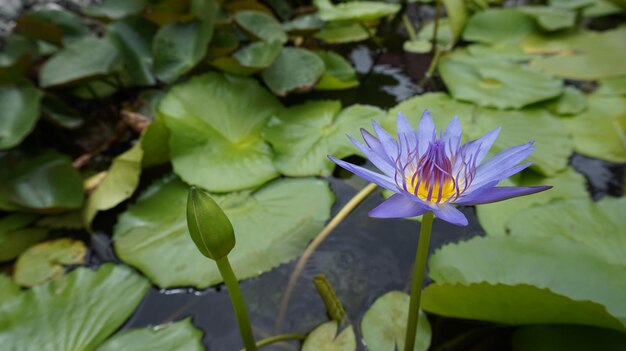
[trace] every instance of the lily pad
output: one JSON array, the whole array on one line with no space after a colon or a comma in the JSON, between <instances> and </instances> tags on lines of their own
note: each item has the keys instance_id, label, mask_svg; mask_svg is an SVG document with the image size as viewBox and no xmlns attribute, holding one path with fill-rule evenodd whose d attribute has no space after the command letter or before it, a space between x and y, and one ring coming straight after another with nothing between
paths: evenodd
<instances>
[{"instance_id":1,"label":"lily pad","mask_svg":"<svg viewBox=\"0 0 626 351\"><path fill-rule=\"evenodd\" d=\"M534 18L542 29L546 31L554 31L572 28L576 23L576 13L567 9L549 6L524 6L517 8L517 9L524 13L529 15Z\"/></svg>"},{"instance_id":2,"label":"lily pad","mask_svg":"<svg viewBox=\"0 0 626 351\"><path fill-rule=\"evenodd\" d=\"M282 27L285 31L292 32L305 32L318 30L324 28L324 21L322 21L318 13L314 13L310 14L306 14L296 17L289 21L282 23Z\"/></svg>"},{"instance_id":3,"label":"lily pad","mask_svg":"<svg viewBox=\"0 0 626 351\"><path fill-rule=\"evenodd\" d=\"M49 232L49 228L39 228L30 226L39 218L38 214L16 213L0 218L0 246L2 249L0 252L0 262L7 261L14 259L31 246L44 239Z\"/></svg>"},{"instance_id":4,"label":"lily pad","mask_svg":"<svg viewBox=\"0 0 626 351\"><path fill-rule=\"evenodd\" d=\"M124 69L124 73L128 75L131 83L135 85L154 85L156 81L152 71L153 66L152 45L152 41L158 29L158 27L151 22L140 17L132 17L122 20L115 21L107 27L107 33L118 48L122 59Z\"/></svg>"},{"instance_id":5,"label":"lily pad","mask_svg":"<svg viewBox=\"0 0 626 351\"><path fill-rule=\"evenodd\" d=\"M385 112L376 107L364 105L353 105L341 111L341 105L339 101L319 101L307 103L289 108L275 115L269 122L264 132L265 139L272 144L275 154L274 164L281 173L289 176L330 175L334 167L334 163L328 159L327 155L331 154L338 158L342 158L358 152L345 134L357 135L360 128L366 125L373 119L381 119Z\"/></svg>"},{"instance_id":6,"label":"lily pad","mask_svg":"<svg viewBox=\"0 0 626 351\"><path fill-rule=\"evenodd\" d=\"M620 278L626 274L626 267L610 263L601 255L580 243L557 236L542 238L516 235L511 237L477 237L466 242L448 245L436 252L429 261L430 276L436 282L423 291L423 310L451 317L477 319L512 324L536 324L541 323L584 324L626 330L626 306L623 302L623 292L626 288L626 281Z\"/></svg>"},{"instance_id":7,"label":"lily pad","mask_svg":"<svg viewBox=\"0 0 626 351\"><path fill-rule=\"evenodd\" d=\"M501 9L490 9L476 13L469 20L463 34L463 40L489 44L493 44L509 42L510 43L518 43L527 36L537 31L537 24L531 17L514 8L505 8Z\"/></svg>"},{"instance_id":8,"label":"lily pad","mask_svg":"<svg viewBox=\"0 0 626 351\"><path fill-rule=\"evenodd\" d=\"M535 206L549 203L555 200L561 199L578 198L589 198L586 188L586 182L584 177L569 167L565 171L558 173L551 177L542 177L533 173L523 173L520 181L514 183L509 180L505 180L502 185L537 186L542 185L549 185L554 187L550 190L529 196L519 197L496 203L480 205L476 207L476 213L480 223L487 234L491 236L505 236L509 231L507 224L509 220L525 209Z\"/></svg>"},{"instance_id":9,"label":"lily pad","mask_svg":"<svg viewBox=\"0 0 626 351\"><path fill-rule=\"evenodd\" d=\"M237 243L229 257L237 276L241 279L256 276L292 259L301 254L308 242L323 226L329 215L333 197L325 181L316 179L279 179L255 191L236 192L223 195L214 195L215 199L224 210L234 227ZM119 257L124 261L138 268L160 287L189 286L204 288L221 282L222 278L216 267L197 251L188 233L185 213L188 186L177 179L171 177L151 186L127 212L120 216L114 230L114 247Z\"/></svg>"},{"instance_id":10,"label":"lily pad","mask_svg":"<svg viewBox=\"0 0 626 351\"><path fill-rule=\"evenodd\" d=\"M170 83L174 81L179 77L190 70L204 58L210 41L213 35L214 23L214 18L208 15L206 19L198 19L187 22L174 22L160 27L153 40L154 74L161 80L165 82Z\"/></svg>"},{"instance_id":11,"label":"lily pad","mask_svg":"<svg viewBox=\"0 0 626 351\"><path fill-rule=\"evenodd\" d=\"M78 172L73 166L68 157L52 151L48 151L31 157L15 152L6 154L0 154L0 209L7 210L25 209L43 212L57 212L81 207L83 200L82 180Z\"/></svg>"},{"instance_id":12,"label":"lily pad","mask_svg":"<svg viewBox=\"0 0 626 351\"><path fill-rule=\"evenodd\" d=\"M302 347L302 351L356 351L357 346L355 334L351 325L339 332L338 329L338 323L335 321L329 321L319 326L310 333L304 342Z\"/></svg>"},{"instance_id":13,"label":"lily pad","mask_svg":"<svg viewBox=\"0 0 626 351\"><path fill-rule=\"evenodd\" d=\"M98 38L86 37L69 45L46 61L42 68L39 80L41 87L49 87L75 83L81 80L89 79L109 74L120 69L120 56L118 50L109 38Z\"/></svg>"},{"instance_id":14,"label":"lily pad","mask_svg":"<svg viewBox=\"0 0 626 351\"><path fill-rule=\"evenodd\" d=\"M99 211L111 209L130 197L138 185L142 166L142 159L143 153L141 141L127 151L115 158L107 171L104 179L90 195L87 200L83 214L83 220L87 228L93 219Z\"/></svg>"},{"instance_id":15,"label":"lily pad","mask_svg":"<svg viewBox=\"0 0 626 351\"><path fill-rule=\"evenodd\" d=\"M358 23L331 23L315 34L315 38L316 38L330 44L339 44L363 41L376 34L376 28L368 28Z\"/></svg>"},{"instance_id":16,"label":"lily pad","mask_svg":"<svg viewBox=\"0 0 626 351\"><path fill-rule=\"evenodd\" d=\"M570 86L566 86L563 91L562 95L552 100L545 103L546 108L551 112L558 115L569 116L581 113L586 110L588 106L587 102L587 98L585 94L579 90Z\"/></svg>"},{"instance_id":17,"label":"lily pad","mask_svg":"<svg viewBox=\"0 0 626 351\"><path fill-rule=\"evenodd\" d=\"M366 312L361 323L361 327L364 339L368 349L372 351L403 350L404 346L406 330L406 322L408 318L408 308L410 299L409 295L403 292L395 291L391 291L378 298ZM431 340L431 327L429 322L424 313L420 311L419 317L418 329L416 335L416 344L413 350L423 351L428 350Z\"/></svg>"},{"instance_id":18,"label":"lily pad","mask_svg":"<svg viewBox=\"0 0 626 351\"><path fill-rule=\"evenodd\" d=\"M47 241L31 247L21 254L16 263L14 274L14 281L23 286L31 287L59 277L65 273L65 269L63 265L80 264L84 263L87 248L82 241L70 239L56 239L58 240Z\"/></svg>"},{"instance_id":19,"label":"lily pad","mask_svg":"<svg viewBox=\"0 0 626 351\"><path fill-rule=\"evenodd\" d=\"M313 88L323 74L325 69L323 60L317 55L310 51L305 49L288 47L283 49L272 65L262 72L262 76L263 80L274 93L280 96L284 96L293 91L306 91Z\"/></svg>"},{"instance_id":20,"label":"lily pad","mask_svg":"<svg viewBox=\"0 0 626 351\"><path fill-rule=\"evenodd\" d=\"M431 43L434 33L434 20L424 25L417 34L416 40L410 40L404 43L403 48L405 51L417 53L429 53L432 49L432 43ZM436 39L439 50L450 50L454 44L454 38L450 22L448 18L441 18L438 22L437 37Z\"/></svg>"},{"instance_id":21,"label":"lily pad","mask_svg":"<svg viewBox=\"0 0 626 351\"><path fill-rule=\"evenodd\" d=\"M121 326L134 310L149 288L149 282L126 267L110 264L104 264L95 271L87 268L78 268L60 279L37 286L7 300L2 299L0 303L0 343L9 350L57 350L76 351L93 349Z\"/></svg>"},{"instance_id":22,"label":"lily pad","mask_svg":"<svg viewBox=\"0 0 626 351\"><path fill-rule=\"evenodd\" d=\"M66 11L57 9L47 9L43 8L27 12L19 17L14 31L29 38L46 42L54 45L52 46L66 46L91 34L90 30L84 22L82 17L70 11Z\"/></svg>"},{"instance_id":23,"label":"lily pad","mask_svg":"<svg viewBox=\"0 0 626 351\"><path fill-rule=\"evenodd\" d=\"M610 78L599 81L599 86L595 92L595 93L599 95L612 96L626 96L626 76L622 76L620 77Z\"/></svg>"},{"instance_id":24,"label":"lily pad","mask_svg":"<svg viewBox=\"0 0 626 351\"><path fill-rule=\"evenodd\" d=\"M269 118L282 108L278 100L252 79L212 73L192 79L171 89L160 105L159 111L170 130L170 152L174 170L185 182L216 192L225 192L258 186L274 178L278 175L272 162L272 152L270 147L261 137L261 131Z\"/></svg>"},{"instance_id":25,"label":"lily pad","mask_svg":"<svg viewBox=\"0 0 626 351\"><path fill-rule=\"evenodd\" d=\"M616 77L626 75L626 60L622 59L626 56L626 47L623 43L626 32L626 26L620 26L615 29L602 32L586 31L580 31L553 36L542 36L536 35L526 38L523 43L524 52L550 54L550 56L539 58L531 61L531 65L541 70L556 76L570 79L583 80L592 80Z\"/></svg>"},{"instance_id":26,"label":"lily pad","mask_svg":"<svg viewBox=\"0 0 626 351\"><path fill-rule=\"evenodd\" d=\"M380 1L357 1L345 2L337 4L333 4L330 0L314 0L313 3L318 9L320 17L323 21L329 22L340 21L368 21L378 19L392 15L400 10L400 5Z\"/></svg>"},{"instance_id":27,"label":"lily pad","mask_svg":"<svg viewBox=\"0 0 626 351\"><path fill-rule=\"evenodd\" d=\"M439 64L438 69L450 93L454 98L465 101L469 101L481 106L487 106L501 109L518 108L558 96L563 92L563 82L544 73L530 67L493 59L455 55L444 59Z\"/></svg>"},{"instance_id":28,"label":"lily pad","mask_svg":"<svg viewBox=\"0 0 626 351\"><path fill-rule=\"evenodd\" d=\"M255 38L269 42L277 41L284 44L287 40L287 36L281 25L273 16L261 11L256 11L246 10L244 11L240 11L235 14L234 19L237 23L240 26L249 34Z\"/></svg>"},{"instance_id":29,"label":"lily pad","mask_svg":"<svg viewBox=\"0 0 626 351\"><path fill-rule=\"evenodd\" d=\"M581 243L596 252L609 262L626 266L626 258L623 253L626 249L626 224L623 217L626 206L626 198L605 198L596 203L588 198L580 198L557 201L541 206L535 206L518 213L507 223L511 235L518 236L545 238L560 236Z\"/></svg>"},{"instance_id":30,"label":"lily pad","mask_svg":"<svg viewBox=\"0 0 626 351\"><path fill-rule=\"evenodd\" d=\"M233 58L237 60L242 66L254 68L265 68L271 65L279 55L283 48L281 42L277 41L268 42L262 41L252 43L245 47L244 47L233 54Z\"/></svg>"},{"instance_id":31,"label":"lily pad","mask_svg":"<svg viewBox=\"0 0 626 351\"><path fill-rule=\"evenodd\" d=\"M10 277L4 274L0 274L0 301L8 301L14 298L19 296L21 292L19 286L12 281Z\"/></svg>"},{"instance_id":32,"label":"lily pad","mask_svg":"<svg viewBox=\"0 0 626 351\"><path fill-rule=\"evenodd\" d=\"M331 51L318 51L314 52L322 59L325 67L325 71L320 80L315 87L315 89L322 90L331 90L348 89L359 85L359 82L356 76L355 70L349 62L345 60L342 56Z\"/></svg>"},{"instance_id":33,"label":"lily pad","mask_svg":"<svg viewBox=\"0 0 626 351\"><path fill-rule=\"evenodd\" d=\"M626 99L619 97L610 97L591 95L588 99L588 109L583 113L568 119L565 122L573 137L575 150L580 153L589 156L620 163L626 162Z\"/></svg>"},{"instance_id":34,"label":"lily pad","mask_svg":"<svg viewBox=\"0 0 626 351\"><path fill-rule=\"evenodd\" d=\"M203 335L202 331L194 327L190 318L177 322L151 327L132 329L128 329L116 334L95 350L98 351L115 351L122 350L145 351L169 351L173 350L186 351L204 351L205 348L202 342Z\"/></svg>"},{"instance_id":35,"label":"lily pad","mask_svg":"<svg viewBox=\"0 0 626 351\"><path fill-rule=\"evenodd\" d=\"M29 84L21 84L19 85L0 85L0 105L3 109L0 113L0 149L5 149L13 147L19 144L34 128L39 116L39 107L42 94L38 89Z\"/></svg>"}]
</instances>

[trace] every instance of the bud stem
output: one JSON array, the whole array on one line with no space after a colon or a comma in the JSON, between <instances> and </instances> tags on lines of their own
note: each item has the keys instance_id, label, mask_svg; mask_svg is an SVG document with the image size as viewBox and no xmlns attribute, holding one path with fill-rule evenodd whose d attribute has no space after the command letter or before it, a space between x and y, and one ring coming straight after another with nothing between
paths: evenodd
<instances>
[{"instance_id":1,"label":"bud stem","mask_svg":"<svg viewBox=\"0 0 626 351\"><path fill-rule=\"evenodd\" d=\"M421 293L425 272L425 268L428 254L428 250L434 216L433 212L428 212L423 215L421 225L419 239L417 249L416 258L414 264L412 276L412 283L410 299L409 312L406 331L405 346L404 351L413 351L415 343L417 329L418 327Z\"/></svg>"},{"instance_id":2,"label":"bud stem","mask_svg":"<svg viewBox=\"0 0 626 351\"><path fill-rule=\"evenodd\" d=\"M257 350L253 334L244 299L240 289L239 283L233 271L227 256L225 256L215 261L223 278L229 294L233 308L235 312L240 332L246 351L255 351Z\"/></svg>"}]
</instances>

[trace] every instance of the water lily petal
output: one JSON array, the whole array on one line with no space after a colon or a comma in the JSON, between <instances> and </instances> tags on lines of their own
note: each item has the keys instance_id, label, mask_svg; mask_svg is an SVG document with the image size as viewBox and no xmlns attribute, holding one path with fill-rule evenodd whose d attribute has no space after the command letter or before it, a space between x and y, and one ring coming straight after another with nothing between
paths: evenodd
<instances>
[{"instance_id":1,"label":"water lily petal","mask_svg":"<svg viewBox=\"0 0 626 351\"><path fill-rule=\"evenodd\" d=\"M395 184L392 179L385 175L380 174L359 166L337 159L332 156L328 155L328 158L341 167L351 172L368 181L376 184L384 188L394 192L398 190Z\"/></svg>"},{"instance_id":2,"label":"water lily petal","mask_svg":"<svg viewBox=\"0 0 626 351\"><path fill-rule=\"evenodd\" d=\"M419 152L420 156L426 152L431 141L436 138L436 134L435 125L431 115L429 111L425 110L422 115L418 127L418 134Z\"/></svg>"},{"instance_id":3,"label":"water lily petal","mask_svg":"<svg viewBox=\"0 0 626 351\"><path fill-rule=\"evenodd\" d=\"M469 222L463 213L451 205L449 204L441 204L439 205L432 206L433 211L437 217L445 221L455 225L462 226L466 226Z\"/></svg>"},{"instance_id":4,"label":"water lily petal","mask_svg":"<svg viewBox=\"0 0 626 351\"><path fill-rule=\"evenodd\" d=\"M414 201L407 197L401 194L395 194L375 208L369 211L368 216L376 218L401 218L418 216L432 210L428 206Z\"/></svg>"},{"instance_id":5,"label":"water lily petal","mask_svg":"<svg viewBox=\"0 0 626 351\"><path fill-rule=\"evenodd\" d=\"M464 194L468 195L474 192L476 187L482 188L485 184L493 183L493 186L497 185L500 181L513 175L518 173L532 165L532 162L528 162L510 168L506 170L500 170L500 171L487 174L483 174L477 175L472 185Z\"/></svg>"},{"instance_id":6,"label":"water lily petal","mask_svg":"<svg viewBox=\"0 0 626 351\"><path fill-rule=\"evenodd\" d=\"M467 145L467 151L466 151L468 155L475 155L475 159L476 165L480 165L480 164L484 159L487 155L493 144L497 138L502 128L497 128L480 137L480 138L470 142Z\"/></svg>"},{"instance_id":7,"label":"water lily petal","mask_svg":"<svg viewBox=\"0 0 626 351\"><path fill-rule=\"evenodd\" d=\"M395 139L386 131L375 121L373 119L372 124L373 128L377 135L380 141L385 152L390 159L395 160L398 155L398 145Z\"/></svg>"},{"instance_id":8,"label":"water lily petal","mask_svg":"<svg viewBox=\"0 0 626 351\"><path fill-rule=\"evenodd\" d=\"M493 157L477 168L474 183L476 185L481 185L492 180L499 179L503 179L513 174L509 171L512 169L519 163L528 157L534 149L532 141L528 143L515 146L506 149ZM505 176L500 176L504 174L509 174Z\"/></svg>"},{"instance_id":9,"label":"water lily petal","mask_svg":"<svg viewBox=\"0 0 626 351\"><path fill-rule=\"evenodd\" d=\"M389 159L385 153L379 154L365 145L348 135L348 137L350 140L376 167L384 173L389 176L393 176L395 173L395 167L391 163Z\"/></svg>"},{"instance_id":10,"label":"water lily petal","mask_svg":"<svg viewBox=\"0 0 626 351\"><path fill-rule=\"evenodd\" d=\"M527 195L547 190L553 187L551 186L536 186L532 187L494 187L481 191L477 191L459 201L456 201L455 204L469 205L473 205L489 203L505 200L514 197Z\"/></svg>"},{"instance_id":11,"label":"water lily petal","mask_svg":"<svg viewBox=\"0 0 626 351\"><path fill-rule=\"evenodd\" d=\"M462 130L461 123L458 116L454 116L448 125L441 138L441 140L446 146L446 150L448 157L452 157L453 153L459 148L461 142L462 134Z\"/></svg>"},{"instance_id":12,"label":"water lily petal","mask_svg":"<svg viewBox=\"0 0 626 351\"><path fill-rule=\"evenodd\" d=\"M410 152L411 152L416 148L417 144L417 134L410 123L402 112L397 113L397 127L398 141L400 157L402 160L406 160Z\"/></svg>"}]
</instances>

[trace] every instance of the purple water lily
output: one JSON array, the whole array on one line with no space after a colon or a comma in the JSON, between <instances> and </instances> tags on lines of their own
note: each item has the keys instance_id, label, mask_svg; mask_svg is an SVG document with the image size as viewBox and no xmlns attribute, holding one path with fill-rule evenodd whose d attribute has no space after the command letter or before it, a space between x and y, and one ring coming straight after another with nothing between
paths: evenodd
<instances>
[{"instance_id":1,"label":"purple water lily","mask_svg":"<svg viewBox=\"0 0 626 351\"><path fill-rule=\"evenodd\" d=\"M362 128L361 132L366 145L347 136L383 174L337 159L329 155L330 159L338 165L363 178L395 193L394 195L369 212L370 217L383 218L400 218L417 216L432 211L439 218L456 225L464 226L468 224L466 217L452 205L474 205L494 202L547 190L552 186L520 187L495 187L500 181L530 166L531 162L521 163L534 149L532 142L508 148L483 163L484 159L499 133L500 127L475 140L461 145L462 130L460 120L455 116L441 135L437 137L435 126L431 114L425 110L415 131L402 112L398 114L397 122L398 140L396 140L377 123L372 121L377 138Z\"/></svg>"}]
</instances>

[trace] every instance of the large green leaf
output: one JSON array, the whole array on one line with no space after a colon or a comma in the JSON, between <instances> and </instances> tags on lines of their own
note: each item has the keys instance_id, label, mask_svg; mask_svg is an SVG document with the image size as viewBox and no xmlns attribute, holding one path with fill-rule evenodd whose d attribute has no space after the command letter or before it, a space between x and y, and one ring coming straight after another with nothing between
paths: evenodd
<instances>
[{"instance_id":1,"label":"large green leaf","mask_svg":"<svg viewBox=\"0 0 626 351\"><path fill-rule=\"evenodd\" d=\"M88 227L98 211L107 210L113 208L123 201L127 199L132 195L139 183L139 179L141 171L143 151L141 142L138 142L130 149L114 159L103 180L89 196L83 211L83 220L87 228ZM165 140L160 141L165 143Z\"/></svg>"},{"instance_id":2,"label":"large green leaf","mask_svg":"<svg viewBox=\"0 0 626 351\"><path fill-rule=\"evenodd\" d=\"M12 260L20 255L24 251L31 246L42 240L47 236L49 229L45 228L30 227L39 217L37 214L17 213L0 218L0 251L0 262Z\"/></svg>"},{"instance_id":3,"label":"large green leaf","mask_svg":"<svg viewBox=\"0 0 626 351\"><path fill-rule=\"evenodd\" d=\"M106 263L94 271L87 268L78 268L63 278L40 285L9 299L0 301L0 343L8 350L62 350L67 351L92 350L122 325L139 303L149 288L149 282L126 267Z\"/></svg>"},{"instance_id":4,"label":"large green leaf","mask_svg":"<svg viewBox=\"0 0 626 351\"><path fill-rule=\"evenodd\" d=\"M352 88L359 84L355 71L351 64L342 57L342 56L331 51L317 51L315 52L322 60L325 67L325 72L316 86L315 89L322 90L335 90Z\"/></svg>"},{"instance_id":5,"label":"large green leaf","mask_svg":"<svg viewBox=\"0 0 626 351\"><path fill-rule=\"evenodd\" d=\"M626 76L621 76L619 77L609 78L599 81L599 85L597 89L594 93L599 95L614 96L626 96Z\"/></svg>"},{"instance_id":6,"label":"large green leaf","mask_svg":"<svg viewBox=\"0 0 626 351\"><path fill-rule=\"evenodd\" d=\"M178 77L190 70L203 59L207 52L208 46L213 34L214 24L214 20L212 16L208 16L204 19L198 19L187 22L175 22L162 26L156 34L153 40L154 74L161 80L168 83L175 81Z\"/></svg>"},{"instance_id":7,"label":"large green leaf","mask_svg":"<svg viewBox=\"0 0 626 351\"><path fill-rule=\"evenodd\" d=\"M96 351L117 351L122 350L145 351L204 351L205 348L202 342L202 331L194 327L190 318L177 322L151 327L132 329L128 329L116 334L96 349Z\"/></svg>"},{"instance_id":8,"label":"large green leaf","mask_svg":"<svg viewBox=\"0 0 626 351\"><path fill-rule=\"evenodd\" d=\"M255 38L270 42L276 41L284 44L287 40L287 35L278 21L270 15L264 12L259 11L243 10L245 11L240 11L235 14L234 18L238 25L242 27L245 31Z\"/></svg>"},{"instance_id":9,"label":"large green leaf","mask_svg":"<svg viewBox=\"0 0 626 351\"><path fill-rule=\"evenodd\" d=\"M537 30L537 26L534 20L529 16L514 8L505 8L503 9L490 9L478 12L470 18L463 33L463 39L467 41L473 41L488 44L506 43L504 42L515 43L519 42L524 38Z\"/></svg>"},{"instance_id":10,"label":"large green leaf","mask_svg":"<svg viewBox=\"0 0 626 351\"><path fill-rule=\"evenodd\" d=\"M359 1L343 2L338 4L334 4L329 0L314 0L313 3L318 9L321 19L328 22L341 21L367 21L389 16L394 14L400 10L400 5L379 1Z\"/></svg>"},{"instance_id":11,"label":"large green leaf","mask_svg":"<svg viewBox=\"0 0 626 351\"><path fill-rule=\"evenodd\" d=\"M0 301L8 301L20 295L20 287L12 281L10 277L4 274L0 274ZM0 305L0 310L3 310L2 305Z\"/></svg>"},{"instance_id":12,"label":"large green leaf","mask_svg":"<svg viewBox=\"0 0 626 351\"><path fill-rule=\"evenodd\" d=\"M229 258L238 277L242 279L258 275L301 254L308 242L322 227L329 214L333 198L326 182L318 179L279 179L255 191L236 192L223 195L214 195L215 199L224 210L234 226L237 243ZM215 265L199 253L188 233L185 213L188 186L175 178L169 178L150 187L127 212L120 216L114 231L115 250L121 259L139 269L152 279L159 287L190 286L202 288L222 282L222 278Z\"/></svg>"},{"instance_id":13,"label":"large green leaf","mask_svg":"<svg viewBox=\"0 0 626 351\"><path fill-rule=\"evenodd\" d=\"M135 17L117 21L107 27L107 32L119 50L122 60L125 74L127 74L131 83L138 85L151 85L155 84L155 79L151 71L153 65L152 48L152 41L157 31L157 27L151 22L139 17Z\"/></svg>"},{"instance_id":14,"label":"large green leaf","mask_svg":"<svg viewBox=\"0 0 626 351\"><path fill-rule=\"evenodd\" d=\"M555 323L592 325L625 330L626 322L626 306L623 299L623 293L626 288L626 266L614 265L585 245L557 236L543 238L515 235L511 237L478 237L463 243L448 245L436 252L430 259L429 272L435 283L423 292L423 307L427 311L453 317L478 319L513 324Z\"/></svg>"},{"instance_id":15,"label":"large green leaf","mask_svg":"<svg viewBox=\"0 0 626 351\"><path fill-rule=\"evenodd\" d=\"M461 55L453 55L444 59L439 63L438 68L442 78L451 95L455 98L460 100L469 101L481 106L488 106L502 109L511 108L519 108L558 96L563 92L563 84L560 79L556 79L534 68L507 62L497 59L472 57Z\"/></svg>"},{"instance_id":16,"label":"large green leaf","mask_svg":"<svg viewBox=\"0 0 626 351\"><path fill-rule=\"evenodd\" d=\"M54 55L43 65L39 79L41 87L48 87L74 83L79 81L109 74L119 69L120 57L119 52L109 38L100 38L86 37L69 45L65 48Z\"/></svg>"},{"instance_id":17,"label":"large green leaf","mask_svg":"<svg viewBox=\"0 0 626 351\"><path fill-rule=\"evenodd\" d=\"M545 102L544 106L551 112L558 115L567 116L578 114L583 112L588 108L587 97L582 91L570 86L566 86L560 96L551 100Z\"/></svg>"},{"instance_id":18,"label":"large green leaf","mask_svg":"<svg viewBox=\"0 0 626 351\"><path fill-rule=\"evenodd\" d=\"M48 151L31 157L15 152L6 154L0 154L0 209L6 210L27 209L44 212L52 212L78 208L83 204L83 197L82 181L78 172L72 165L71 161L65 156L52 151Z\"/></svg>"},{"instance_id":19,"label":"large green leaf","mask_svg":"<svg viewBox=\"0 0 626 351\"><path fill-rule=\"evenodd\" d=\"M576 22L576 12L561 8L549 6L523 6L518 8L522 12L529 15L535 19L541 28L547 31L554 31L572 28Z\"/></svg>"},{"instance_id":20,"label":"large green leaf","mask_svg":"<svg viewBox=\"0 0 626 351\"><path fill-rule=\"evenodd\" d=\"M573 136L575 150L582 154L614 162L626 162L626 99L621 97L603 96L594 95L588 97L588 109L581 114L565 120L566 125Z\"/></svg>"},{"instance_id":21,"label":"large green leaf","mask_svg":"<svg viewBox=\"0 0 626 351\"><path fill-rule=\"evenodd\" d=\"M626 266L626 258L623 254L626 250L626 223L623 218L626 207L626 198L605 198L596 203L587 198L556 201L546 205L532 207L518 213L507 223L511 235L544 238L559 236L576 241L591 248L609 262Z\"/></svg>"},{"instance_id":22,"label":"large green leaf","mask_svg":"<svg viewBox=\"0 0 626 351\"><path fill-rule=\"evenodd\" d=\"M339 332L338 328L339 328L337 321L330 321L319 326L310 333L304 342L302 347L302 351L356 351L357 346L356 339L352 326L349 326Z\"/></svg>"},{"instance_id":23,"label":"large green leaf","mask_svg":"<svg viewBox=\"0 0 626 351\"><path fill-rule=\"evenodd\" d=\"M586 182L584 177L569 167L565 171L558 173L551 177L542 177L532 173L524 173L516 185L525 186L530 186L549 185L554 187L551 190L528 196L519 197L496 203L481 205L476 207L476 213L480 223L483 228L488 235L497 236L505 236L509 230L507 226L509 220L521 211L536 205L545 204L558 199L579 198L586 198L589 196L586 189ZM506 180L503 185L514 185L513 182Z\"/></svg>"},{"instance_id":24,"label":"large green leaf","mask_svg":"<svg viewBox=\"0 0 626 351\"><path fill-rule=\"evenodd\" d=\"M620 351L626 349L626 334L610 330L593 327L577 326L560 326L530 326L517 328L512 335L512 347L513 351L558 351L563 350L572 351L609 350Z\"/></svg>"},{"instance_id":25,"label":"large green leaf","mask_svg":"<svg viewBox=\"0 0 626 351\"><path fill-rule=\"evenodd\" d=\"M287 47L283 49L278 57L274 60L273 64L262 72L262 76L263 80L274 93L280 96L284 96L293 91L306 91L313 88L324 72L324 63L320 57L307 49Z\"/></svg>"},{"instance_id":26,"label":"large green leaf","mask_svg":"<svg viewBox=\"0 0 626 351\"><path fill-rule=\"evenodd\" d=\"M356 42L365 40L376 34L376 28L367 28L357 23L348 23L339 22L335 23L331 23L315 34L315 38L319 39L330 44L338 44Z\"/></svg>"},{"instance_id":27,"label":"large green leaf","mask_svg":"<svg viewBox=\"0 0 626 351\"><path fill-rule=\"evenodd\" d=\"M244 47L233 54L233 58L237 60L242 66L256 68L265 68L271 65L278 56L282 50L282 43L278 41L266 42L262 41L252 43L245 47Z\"/></svg>"},{"instance_id":28,"label":"large green leaf","mask_svg":"<svg viewBox=\"0 0 626 351\"><path fill-rule=\"evenodd\" d=\"M406 322L408 318L409 302L410 298L407 293L396 291L391 291L378 298L366 312L361 323L361 327L368 350L373 351L404 350L404 345L406 333ZM418 328L416 335L416 343L413 350L423 351L428 350L431 340L431 327L429 322L425 315L420 310Z\"/></svg>"},{"instance_id":29,"label":"large green leaf","mask_svg":"<svg viewBox=\"0 0 626 351\"><path fill-rule=\"evenodd\" d=\"M264 131L264 137L272 146L275 152L274 165L283 174L293 176L330 175L334 167L334 163L328 159L327 155L342 158L359 152L345 135L348 134L356 137L359 133L359 129L368 125L372 119L381 119L385 112L373 106L361 105L353 105L342 111L340 101L317 101L295 106L280 112L273 117Z\"/></svg>"},{"instance_id":30,"label":"large green leaf","mask_svg":"<svg viewBox=\"0 0 626 351\"><path fill-rule=\"evenodd\" d=\"M2 106L0 113L0 149L6 149L18 145L34 128L39 116L39 107L42 94L38 89L29 84L22 84L18 85L0 85L0 106Z\"/></svg>"},{"instance_id":31,"label":"large green leaf","mask_svg":"<svg viewBox=\"0 0 626 351\"><path fill-rule=\"evenodd\" d=\"M253 79L210 73L195 78L174 88L164 97L159 109L170 130L170 151L174 170L185 182L216 192L225 192L258 186L274 178L278 175L272 162L272 152L270 147L261 137L261 131L271 115L282 108L276 98L265 90Z\"/></svg>"},{"instance_id":32,"label":"large green leaf","mask_svg":"<svg viewBox=\"0 0 626 351\"><path fill-rule=\"evenodd\" d=\"M75 265L84 263L87 248L82 241L64 238L48 241L32 246L20 255L15 265L14 278L15 282L23 286L31 287L59 277L65 273L64 265Z\"/></svg>"},{"instance_id":33,"label":"large green leaf","mask_svg":"<svg viewBox=\"0 0 626 351\"><path fill-rule=\"evenodd\" d=\"M531 61L531 65L551 74L560 77L579 80L594 80L622 76L626 75L626 60L622 59L626 56L626 48L623 44L626 33L626 25L602 32L586 31L580 31L558 35L548 36L535 35L524 40L523 47L525 52L551 54L551 56L539 58Z\"/></svg>"}]
</instances>

